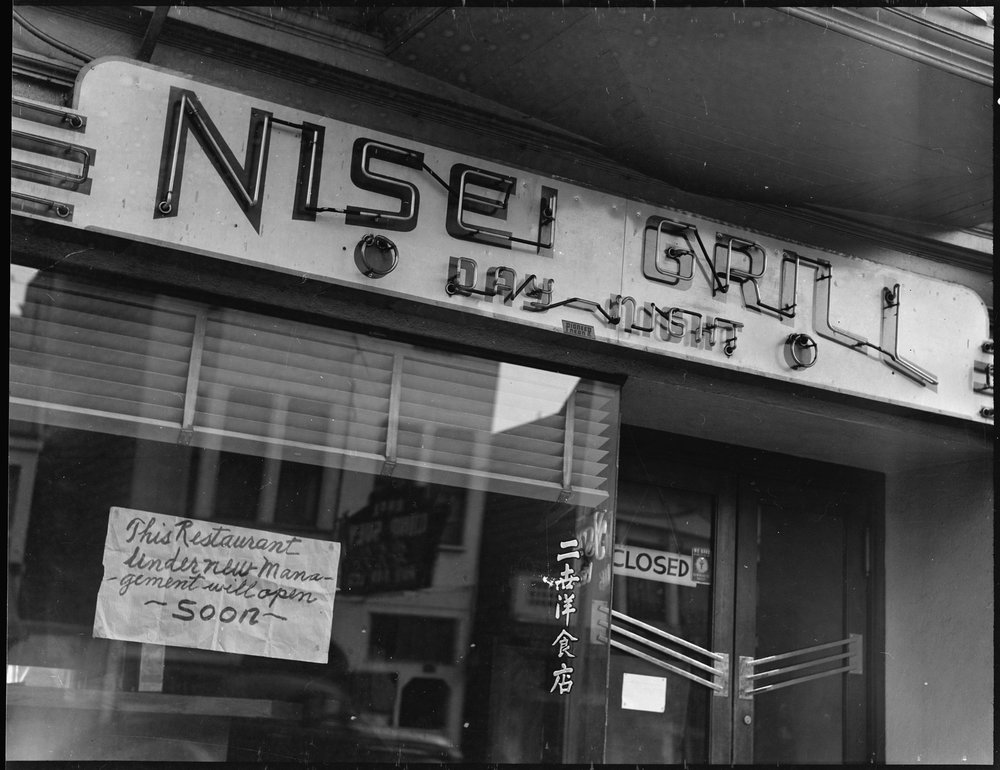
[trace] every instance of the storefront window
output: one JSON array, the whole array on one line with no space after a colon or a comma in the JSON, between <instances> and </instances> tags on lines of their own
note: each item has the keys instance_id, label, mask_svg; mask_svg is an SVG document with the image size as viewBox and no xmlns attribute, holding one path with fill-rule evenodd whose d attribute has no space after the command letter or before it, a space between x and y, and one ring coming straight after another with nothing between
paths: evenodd
<instances>
[{"instance_id":1,"label":"storefront window","mask_svg":"<svg viewBox=\"0 0 1000 770\"><path fill-rule=\"evenodd\" d=\"M603 382L412 346L296 321L154 295L114 290L76 279L14 267L11 274L7 758L107 760L599 762L603 759L608 647L601 629L610 605L612 512L619 391ZM220 595L170 584L138 622L163 643L94 637L99 589L110 577L105 562L113 509L168 522L181 519L224 532L341 544L326 663L297 660L291 647L260 655L169 642L180 590L193 617L243 622Z\"/></svg>"}]
</instances>

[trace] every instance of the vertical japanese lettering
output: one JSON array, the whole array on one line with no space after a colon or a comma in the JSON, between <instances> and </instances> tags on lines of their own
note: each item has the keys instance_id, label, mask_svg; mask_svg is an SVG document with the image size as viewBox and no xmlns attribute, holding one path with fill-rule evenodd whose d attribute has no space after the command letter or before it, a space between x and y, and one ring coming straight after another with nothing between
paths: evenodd
<instances>
[{"instance_id":1,"label":"vertical japanese lettering","mask_svg":"<svg viewBox=\"0 0 1000 770\"><path fill-rule=\"evenodd\" d=\"M555 588L557 597L555 609L555 618L562 621L563 628L558 633L551 645L557 648L558 668L552 671L553 683L549 692L556 692L560 695L568 694L572 689L574 668L568 664L566 659L572 659L576 657L573 653L573 644L579 640L569 632L570 619L577 611L575 604L576 594L575 588L581 579L574 567L569 563L565 563L557 577L553 578L548 577L542 578L546 584ZM567 562L572 559L579 559L581 555L577 538L560 542L560 551L557 555L557 562Z\"/></svg>"}]
</instances>

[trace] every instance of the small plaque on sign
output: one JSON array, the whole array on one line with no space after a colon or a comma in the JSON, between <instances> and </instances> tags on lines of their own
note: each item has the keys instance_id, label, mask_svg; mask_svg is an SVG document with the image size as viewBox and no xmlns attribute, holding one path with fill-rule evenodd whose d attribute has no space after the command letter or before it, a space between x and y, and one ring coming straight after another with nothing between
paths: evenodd
<instances>
[{"instance_id":1,"label":"small plaque on sign","mask_svg":"<svg viewBox=\"0 0 1000 770\"><path fill-rule=\"evenodd\" d=\"M691 576L691 580L696 583L703 584L711 584L711 557L709 548L700 547L692 548L691 561L692 567Z\"/></svg>"},{"instance_id":2,"label":"small plaque on sign","mask_svg":"<svg viewBox=\"0 0 1000 770\"><path fill-rule=\"evenodd\" d=\"M570 321L562 320L563 332L575 336L591 339L596 339L593 326Z\"/></svg>"},{"instance_id":3,"label":"small plaque on sign","mask_svg":"<svg viewBox=\"0 0 1000 770\"><path fill-rule=\"evenodd\" d=\"M658 713L665 713L666 678L626 673L623 675L622 690L622 709L646 711Z\"/></svg>"}]
</instances>

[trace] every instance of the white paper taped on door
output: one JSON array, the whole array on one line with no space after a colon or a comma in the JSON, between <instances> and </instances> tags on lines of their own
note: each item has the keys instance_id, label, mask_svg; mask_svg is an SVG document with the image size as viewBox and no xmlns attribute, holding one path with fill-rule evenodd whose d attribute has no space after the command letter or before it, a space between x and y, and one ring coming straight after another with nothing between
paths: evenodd
<instances>
[{"instance_id":1,"label":"white paper taped on door","mask_svg":"<svg viewBox=\"0 0 1000 770\"><path fill-rule=\"evenodd\" d=\"M103 561L104 574L98 595L93 635L98 638L177 646L320 663L327 663L340 550L339 543L116 507L110 511Z\"/></svg>"},{"instance_id":2,"label":"white paper taped on door","mask_svg":"<svg viewBox=\"0 0 1000 770\"><path fill-rule=\"evenodd\" d=\"M666 678L628 673L623 673L621 709L647 711L664 714L666 698Z\"/></svg>"}]
</instances>

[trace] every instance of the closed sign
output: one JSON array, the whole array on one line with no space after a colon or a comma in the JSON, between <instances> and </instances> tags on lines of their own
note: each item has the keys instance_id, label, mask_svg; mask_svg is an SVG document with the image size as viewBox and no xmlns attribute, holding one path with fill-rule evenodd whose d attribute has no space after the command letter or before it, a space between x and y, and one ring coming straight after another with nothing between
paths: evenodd
<instances>
[{"instance_id":1,"label":"closed sign","mask_svg":"<svg viewBox=\"0 0 1000 770\"><path fill-rule=\"evenodd\" d=\"M698 584L692 579L692 561L690 556L674 553L617 544L615 544L613 570L613 574L687 586L694 586Z\"/></svg>"}]
</instances>

